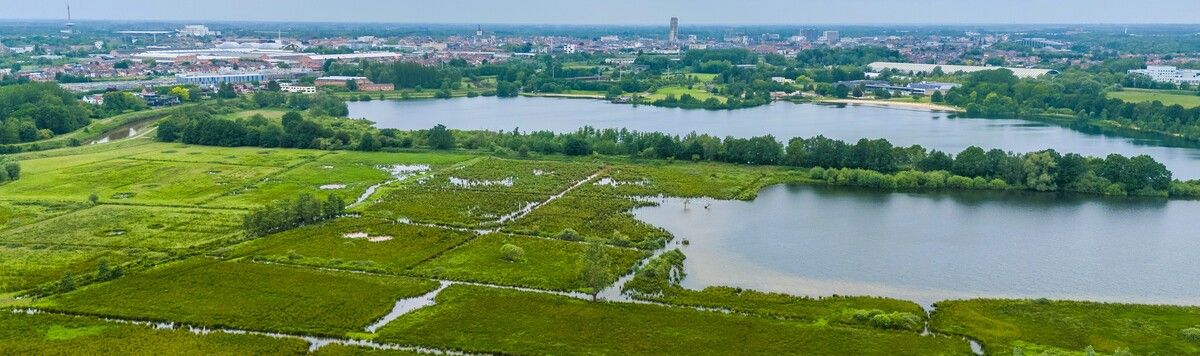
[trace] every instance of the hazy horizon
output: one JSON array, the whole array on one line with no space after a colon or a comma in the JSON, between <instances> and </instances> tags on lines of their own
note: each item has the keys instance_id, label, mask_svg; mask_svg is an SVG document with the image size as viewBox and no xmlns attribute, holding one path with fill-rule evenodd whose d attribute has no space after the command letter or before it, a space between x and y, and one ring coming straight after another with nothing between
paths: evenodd
<instances>
[{"instance_id":1,"label":"hazy horizon","mask_svg":"<svg viewBox=\"0 0 1200 356\"><path fill-rule=\"evenodd\" d=\"M868 0L818 1L765 0L750 4L708 0L643 2L632 0L614 0L603 3L585 5L548 0L519 0L500 2L477 0L430 2L363 0L350 5L317 0L258 0L254 1L212 0L201 3L156 2L140 0L98 0L70 3L73 20L146 21L287 22L458 24L553 25L598 25L631 26L665 25L670 17L679 17L681 26L693 25L708 26L824 24L829 25L1013 25L1200 24L1200 2L1192 0L1149 0L1137 2L1110 0L1063 0L1059 1L1015 0L1008 2L932 0L919 4ZM37 6L9 6L3 17L7 20L65 20L67 2Z\"/></svg>"}]
</instances>

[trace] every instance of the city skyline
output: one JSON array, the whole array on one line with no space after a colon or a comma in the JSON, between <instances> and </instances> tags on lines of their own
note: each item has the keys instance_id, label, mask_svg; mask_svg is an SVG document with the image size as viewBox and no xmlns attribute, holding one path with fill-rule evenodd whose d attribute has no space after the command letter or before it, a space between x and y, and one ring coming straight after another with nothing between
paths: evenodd
<instances>
[{"instance_id":1,"label":"city skyline","mask_svg":"<svg viewBox=\"0 0 1200 356\"><path fill-rule=\"evenodd\" d=\"M214 0L202 3L171 4L138 0L103 0L71 3L74 20L249 21L293 22L404 23L458 23L580 25L653 25L665 23L670 17L679 17L682 24L703 25L860 24L1195 24L1200 16L1200 3L1186 0L1151 0L1134 3L1111 0L1068 0L1052 2L1032 0L1019 0L1003 2L932 0L920 6L904 3L885 3L869 0L851 0L839 2L834 6L825 2L768 0L749 5L700 0L686 2L674 0L642 4L632 0L618 0L588 6L544 0L522 0L499 3L477 0L458 1L451 3L423 3L364 0L353 6L343 6L316 0L264 0L247 3L230 0ZM4 19L56 20L66 18L66 1L58 5L8 7ZM1173 11L1147 11L1147 9L1169 9ZM286 5L288 12L278 11Z\"/></svg>"}]
</instances>

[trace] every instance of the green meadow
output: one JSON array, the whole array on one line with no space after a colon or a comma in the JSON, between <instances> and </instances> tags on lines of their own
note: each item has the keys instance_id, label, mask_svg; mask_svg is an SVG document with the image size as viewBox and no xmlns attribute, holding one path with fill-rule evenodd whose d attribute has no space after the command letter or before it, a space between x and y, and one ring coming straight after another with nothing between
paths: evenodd
<instances>
[{"instance_id":1,"label":"green meadow","mask_svg":"<svg viewBox=\"0 0 1200 356\"><path fill-rule=\"evenodd\" d=\"M696 291L651 278L661 266L644 260L675 237L666 231L633 218L633 209L655 203L649 196L751 200L764 185L811 182L807 171L703 162L644 160L597 156L496 155L474 150L377 152L211 147L158 142L144 138L10 155L22 164L22 179L0 185L0 354L302 354L310 347L300 336L318 336L438 350L502 354L703 354L970 355L966 336L981 343L989 353L1082 352L1088 345L1105 354L1127 349L1137 354L1195 354L1200 348L1188 329L1200 328L1195 308L1006 300L945 301L929 316L914 302L870 296L805 297L716 286ZM294 199L304 193L324 201L329 194L351 203L364 198L340 216L259 237L247 237L242 217L274 202ZM589 291L589 255L607 260L600 277L610 284L633 272L635 281L667 286L655 293L636 293L620 301L594 301L560 294ZM413 354L417 352L331 344L314 351L326 355ZM422 295L434 304L407 312L373 332L365 330L406 300ZM286 334L281 338L244 334L191 332L179 325ZM228 115L279 117L279 110L255 110ZM160 329L116 320L173 323L177 328ZM926 319L936 334L921 335ZM427 294L447 284L435 297ZM45 311L29 315L24 308Z\"/></svg>"}]
</instances>

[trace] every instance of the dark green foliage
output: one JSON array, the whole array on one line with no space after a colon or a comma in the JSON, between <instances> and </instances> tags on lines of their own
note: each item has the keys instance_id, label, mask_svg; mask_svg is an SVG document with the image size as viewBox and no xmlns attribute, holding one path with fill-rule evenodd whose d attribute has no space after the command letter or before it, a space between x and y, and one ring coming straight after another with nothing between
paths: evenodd
<instances>
[{"instance_id":1,"label":"dark green foliage","mask_svg":"<svg viewBox=\"0 0 1200 356\"><path fill-rule=\"evenodd\" d=\"M6 157L0 156L0 184L10 181L18 180L21 176L21 167L19 162L10 160Z\"/></svg>"},{"instance_id":2,"label":"dark green foliage","mask_svg":"<svg viewBox=\"0 0 1200 356\"><path fill-rule=\"evenodd\" d=\"M330 194L324 202L319 201L310 194L302 194L295 199L276 202L255 210L244 217L243 226L248 236L261 236L266 234L290 229L334 218L344 213L345 203L340 197Z\"/></svg>"},{"instance_id":3,"label":"dark green foliage","mask_svg":"<svg viewBox=\"0 0 1200 356\"><path fill-rule=\"evenodd\" d=\"M33 141L45 138L50 135L64 134L86 126L89 122L89 112L85 105L74 96L54 83L28 83L0 87L0 144L7 144Z\"/></svg>"},{"instance_id":4,"label":"dark green foliage","mask_svg":"<svg viewBox=\"0 0 1200 356\"><path fill-rule=\"evenodd\" d=\"M679 284L685 276L683 263L686 257L680 250L674 249L652 259L639 269L633 278L623 286L623 290L635 293L644 296L660 296L679 288Z\"/></svg>"},{"instance_id":5,"label":"dark green foliage","mask_svg":"<svg viewBox=\"0 0 1200 356\"><path fill-rule=\"evenodd\" d=\"M126 92L117 91L104 94L104 102L103 106L104 110L114 115L130 111L142 110L147 108L145 101L138 97Z\"/></svg>"},{"instance_id":6,"label":"dark green foliage","mask_svg":"<svg viewBox=\"0 0 1200 356\"><path fill-rule=\"evenodd\" d=\"M438 124L428 132L427 140L429 147L436 149L450 149L454 147L454 137L444 125Z\"/></svg>"},{"instance_id":7,"label":"dark green foliage","mask_svg":"<svg viewBox=\"0 0 1200 356\"><path fill-rule=\"evenodd\" d=\"M967 109L967 115L994 117L1017 117L1041 114L1051 114L1074 117L1087 122L1109 120L1121 126L1143 130L1165 132L1192 138L1200 138L1200 107L1186 108L1180 105L1167 105L1153 101L1136 103L1105 97L1106 85L1123 84L1127 86L1138 86L1135 75L1125 76L1125 83L1114 83L1102 76L1079 72L1070 72L1054 77L1046 77L1035 79L1018 79L1007 68L971 73L961 87L950 90L943 100L947 103Z\"/></svg>"}]
</instances>

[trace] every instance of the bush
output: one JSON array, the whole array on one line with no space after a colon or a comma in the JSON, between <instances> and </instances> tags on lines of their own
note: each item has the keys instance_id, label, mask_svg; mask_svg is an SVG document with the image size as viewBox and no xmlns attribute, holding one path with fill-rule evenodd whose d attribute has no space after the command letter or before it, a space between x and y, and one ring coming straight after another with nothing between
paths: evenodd
<instances>
[{"instance_id":1,"label":"bush","mask_svg":"<svg viewBox=\"0 0 1200 356\"><path fill-rule=\"evenodd\" d=\"M524 249L518 246L510 244L505 244L500 247L501 258L507 261L516 263L525 261L525 253Z\"/></svg>"},{"instance_id":2,"label":"bush","mask_svg":"<svg viewBox=\"0 0 1200 356\"><path fill-rule=\"evenodd\" d=\"M1200 343L1200 328L1192 327L1193 328L1187 328L1183 329L1180 333L1181 337L1188 341L1196 343Z\"/></svg>"},{"instance_id":3,"label":"bush","mask_svg":"<svg viewBox=\"0 0 1200 356\"><path fill-rule=\"evenodd\" d=\"M870 310L855 310L852 317L853 321L869 325L875 328L883 329L906 330L919 330L923 325L921 318L911 313L905 312L899 312L885 313L880 310L874 309Z\"/></svg>"},{"instance_id":4,"label":"bush","mask_svg":"<svg viewBox=\"0 0 1200 356\"><path fill-rule=\"evenodd\" d=\"M561 231L555 236L559 239L567 241L582 241L584 237L573 229L565 229Z\"/></svg>"}]
</instances>

